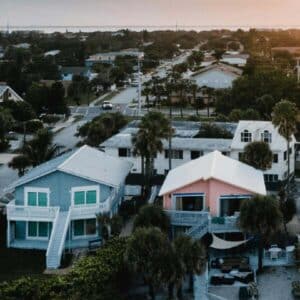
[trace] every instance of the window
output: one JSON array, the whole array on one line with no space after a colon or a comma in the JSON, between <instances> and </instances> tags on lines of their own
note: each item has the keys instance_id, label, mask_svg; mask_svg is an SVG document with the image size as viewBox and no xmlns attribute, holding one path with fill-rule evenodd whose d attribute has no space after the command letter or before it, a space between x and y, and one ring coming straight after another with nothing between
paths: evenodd
<instances>
[{"instance_id":1,"label":"window","mask_svg":"<svg viewBox=\"0 0 300 300\"><path fill-rule=\"evenodd\" d=\"M185 211L200 211L204 209L204 194L194 195L190 195L186 194L188 195L180 195L176 196L175 204L176 208L176 210Z\"/></svg>"},{"instance_id":2,"label":"window","mask_svg":"<svg viewBox=\"0 0 300 300\"><path fill-rule=\"evenodd\" d=\"M284 161L288 160L287 159L287 151L285 151L283 157L284 155Z\"/></svg>"},{"instance_id":3,"label":"window","mask_svg":"<svg viewBox=\"0 0 300 300\"><path fill-rule=\"evenodd\" d=\"M87 236L92 235L92 236L96 235L96 220L95 218L93 219L77 220L73 221L73 236L76 237Z\"/></svg>"},{"instance_id":4,"label":"window","mask_svg":"<svg viewBox=\"0 0 300 300\"><path fill-rule=\"evenodd\" d=\"M47 207L49 204L49 189L45 188L33 188L27 187L29 188L25 188L25 201L28 206L34 206Z\"/></svg>"},{"instance_id":5,"label":"window","mask_svg":"<svg viewBox=\"0 0 300 300\"><path fill-rule=\"evenodd\" d=\"M264 174L264 178L265 182L278 182L278 175L276 174Z\"/></svg>"},{"instance_id":6,"label":"window","mask_svg":"<svg viewBox=\"0 0 300 300\"><path fill-rule=\"evenodd\" d=\"M128 148L120 148L118 149L119 157L130 157L131 155L131 150Z\"/></svg>"},{"instance_id":7,"label":"window","mask_svg":"<svg viewBox=\"0 0 300 300\"><path fill-rule=\"evenodd\" d=\"M243 130L245 131L241 132L241 142L251 142L252 140L252 134L247 130Z\"/></svg>"},{"instance_id":8,"label":"window","mask_svg":"<svg viewBox=\"0 0 300 300\"><path fill-rule=\"evenodd\" d=\"M77 205L84 205L95 204L98 202L99 196L99 187L97 186L91 186L89 187L83 187L73 188L72 191L73 204L76 206Z\"/></svg>"},{"instance_id":9,"label":"window","mask_svg":"<svg viewBox=\"0 0 300 300\"><path fill-rule=\"evenodd\" d=\"M203 156L203 151L191 151L191 159L196 159L200 157L201 156Z\"/></svg>"},{"instance_id":10,"label":"window","mask_svg":"<svg viewBox=\"0 0 300 300\"><path fill-rule=\"evenodd\" d=\"M272 134L267 130L266 130L262 133L261 134L261 141L268 143L271 143L272 141Z\"/></svg>"},{"instance_id":11,"label":"window","mask_svg":"<svg viewBox=\"0 0 300 300\"><path fill-rule=\"evenodd\" d=\"M274 153L273 156L273 163L278 163L278 154Z\"/></svg>"},{"instance_id":12,"label":"window","mask_svg":"<svg viewBox=\"0 0 300 300\"><path fill-rule=\"evenodd\" d=\"M181 150L171 150L171 158L174 159L183 159L183 151ZM169 150L165 150L165 158L169 158Z\"/></svg>"},{"instance_id":13,"label":"window","mask_svg":"<svg viewBox=\"0 0 300 300\"><path fill-rule=\"evenodd\" d=\"M48 239L50 236L52 228L52 223L50 222L41 222L29 221L27 224L27 237L30 238L41 238Z\"/></svg>"}]
</instances>

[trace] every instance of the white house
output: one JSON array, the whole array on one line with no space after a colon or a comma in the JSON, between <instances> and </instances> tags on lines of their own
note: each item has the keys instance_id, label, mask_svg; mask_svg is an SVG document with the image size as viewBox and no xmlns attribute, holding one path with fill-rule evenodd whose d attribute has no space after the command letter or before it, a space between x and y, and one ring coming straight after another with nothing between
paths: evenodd
<instances>
[{"instance_id":1,"label":"white house","mask_svg":"<svg viewBox=\"0 0 300 300\"><path fill-rule=\"evenodd\" d=\"M5 101L24 101L21 96L17 94L14 90L7 85L3 84L0 84L0 103L4 102Z\"/></svg>"},{"instance_id":2,"label":"white house","mask_svg":"<svg viewBox=\"0 0 300 300\"><path fill-rule=\"evenodd\" d=\"M195 138L201 126L201 123L193 122L173 122L172 124L175 131L174 137L172 137L171 144L172 151L171 156L171 167L172 169L180 166L189 161L216 150L234 159L239 160L247 143L254 141L262 141L268 142L273 153L273 160L272 167L268 170L264 171L264 176L267 187L270 190L277 189L281 182L286 180L288 167L287 164L287 152L285 139L283 138L269 121L241 121L238 123L215 123L233 133L233 139L205 138ZM110 155L122 158L133 163L131 173L141 173L141 158L133 155L132 137L138 130L138 122L132 122L119 133L113 136L101 144L100 148ZM160 175L166 174L169 169L169 141L163 140L163 153L158 153L154 161L154 168L156 173ZM290 157L290 173L293 174L295 169L295 137L293 137L291 142Z\"/></svg>"},{"instance_id":3,"label":"white house","mask_svg":"<svg viewBox=\"0 0 300 300\"><path fill-rule=\"evenodd\" d=\"M239 121L231 146L231 157L238 160L242 154L245 146L248 143L255 141L263 141L268 143L273 154L273 160L272 167L264 172L265 181L268 186L272 185L277 186L278 182L286 180L288 175L287 154L287 141L280 135L278 131L270 121ZM290 174L293 174L295 169L295 144L296 140L293 135L290 145Z\"/></svg>"},{"instance_id":4,"label":"white house","mask_svg":"<svg viewBox=\"0 0 300 300\"><path fill-rule=\"evenodd\" d=\"M197 85L200 87L205 87L203 86L209 87L215 89L221 89L228 88L232 87L232 82L242 75L242 70L238 68L224 64L220 63L216 64L211 64L195 73L190 77L195 80Z\"/></svg>"}]
</instances>

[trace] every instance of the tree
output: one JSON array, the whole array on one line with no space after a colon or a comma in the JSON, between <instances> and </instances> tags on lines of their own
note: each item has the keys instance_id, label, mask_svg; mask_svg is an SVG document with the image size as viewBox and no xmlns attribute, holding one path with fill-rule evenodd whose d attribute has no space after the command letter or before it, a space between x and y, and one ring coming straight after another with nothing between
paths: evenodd
<instances>
[{"instance_id":1,"label":"tree","mask_svg":"<svg viewBox=\"0 0 300 300\"><path fill-rule=\"evenodd\" d=\"M168 285L174 275L173 271L174 267L173 261L174 255L171 245L166 235L157 228L151 227L149 228L138 228L129 238L125 256L127 262L132 270L143 275L145 280L149 287L149 294L151 299L155 299L157 290L159 287Z\"/></svg>"},{"instance_id":2,"label":"tree","mask_svg":"<svg viewBox=\"0 0 300 300\"><path fill-rule=\"evenodd\" d=\"M230 132L224 128L213 123L202 123L198 133L195 136L195 138L216 138L229 139L233 138L233 136L231 132Z\"/></svg>"},{"instance_id":3,"label":"tree","mask_svg":"<svg viewBox=\"0 0 300 300\"><path fill-rule=\"evenodd\" d=\"M199 240L194 240L190 237L186 235L180 235L173 240L173 244L177 258L180 262L183 267L184 273L189 275L189 287L190 291L193 291L193 278L194 274L200 275L205 271L206 267L206 252L203 246ZM181 287L179 287L179 295L180 293Z\"/></svg>"},{"instance_id":4,"label":"tree","mask_svg":"<svg viewBox=\"0 0 300 300\"><path fill-rule=\"evenodd\" d=\"M278 201L271 196L258 196L258 195L246 201L243 201L240 211L240 226L243 231L252 235L257 236L259 240L258 253L258 267L259 271L262 271L263 264L262 260L263 256L263 248L266 242L270 240L272 236L279 230L282 224L282 214L280 210Z\"/></svg>"},{"instance_id":5,"label":"tree","mask_svg":"<svg viewBox=\"0 0 300 300\"><path fill-rule=\"evenodd\" d=\"M147 192L150 187L150 179L153 174L154 166L154 159L158 152L163 152L163 146L162 139L168 139L172 133L172 129L171 125L169 121L162 113L156 112L148 112L142 119L139 125L139 129L136 135L134 135L132 139L135 154L140 156L145 159L146 186Z\"/></svg>"},{"instance_id":6,"label":"tree","mask_svg":"<svg viewBox=\"0 0 300 300\"><path fill-rule=\"evenodd\" d=\"M166 214L162 208L156 205L146 205L141 208L138 214L135 218L134 221L134 226L133 224L134 231L139 228L141 227L145 228L152 227L157 227L162 231L166 233L168 233L168 232L170 228L170 222L169 218Z\"/></svg>"},{"instance_id":7,"label":"tree","mask_svg":"<svg viewBox=\"0 0 300 300\"><path fill-rule=\"evenodd\" d=\"M286 186L287 188L287 196L289 196L290 169L290 156L292 152L292 149L290 149L290 142L294 133L296 132L296 128L298 113L298 109L294 103L287 100L282 100L276 104L273 111L273 115L272 122L278 130L279 134L283 136L287 143L287 147L286 154L287 152L288 173Z\"/></svg>"},{"instance_id":8,"label":"tree","mask_svg":"<svg viewBox=\"0 0 300 300\"><path fill-rule=\"evenodd\" d=\"M225 52L225 50L223 49L215 49L213 55L217 61L220 61L221 60L223 55Z\"/></svg>"},{"instance_id":9,"label":"tree","mask_svg":"<svg viewBox=\"0 0 300 300\"><path fill-rule=\"evenodd\" d=\"M9 147L9 143L6 138L6 133L10 130L12 126L14 121L12 116L9 110L8 109L0 108L0 152L3 151L4 151Z\"/></svg>"},{"instance_id":10,"label":"tree","mask_svg":"<svg viewBox=\"0 0 300 300\"><path fill-rule=\"evenodd\" d=\"M271 168L273 160L273 154L268 143L261 141L255 141L246 145L244 149L243 156L243 162L257 169L263 170L264 171Z\"/></svg>"},{"instance_id":11,"label":"tree","mask_svg":"<svg viewBox=\"0 0 300 300\"><path fill-rule=\"evenodd\" d=\"M56 81L58 82L53 83L50 89L49 98L48 108L50 113L65 114L69 113L68 112L68 108L65 99L65 91L64 87L61 82Z\"/></svg>"},{"instance_id":12,"label":"tree","mask_svg":"<svg viewBox=\"0 0 300 300\"><path fill-rule=\"evenodd\" d=\"M105 140L118 132L121 128L127 124L127 120L125 116L118 112L114 113L106 113L99 116L93 119L92 121L88 122L79 128L75 136L79 136L83 138L82 142L91 146L96 147Z\"/></svg>"},{"instance_id":13,"label":"tree","mask_svg":"<svg viewBox=\"0 0 300 300\"><path fill-rule=\"evenodd\" d=\"M38 130L33 139L25 144L22 149L22 154L16 157L10 162L9 166L14 169L18 169L19 175L23 175L26 170L30 165L34 167L51 159L58 155L62 147L52 143L53 141L53 134L47 129L42 129Z\"/></svg>"}]
</instances>

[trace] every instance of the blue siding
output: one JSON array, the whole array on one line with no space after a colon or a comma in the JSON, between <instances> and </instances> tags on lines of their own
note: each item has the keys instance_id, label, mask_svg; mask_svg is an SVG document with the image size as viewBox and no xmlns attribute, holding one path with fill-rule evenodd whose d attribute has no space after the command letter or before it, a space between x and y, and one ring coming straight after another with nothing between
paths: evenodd
<instances>
[{"instance_id":1,"label":"blue siding","mask_svg":"<svg viewBox=\"0 0 300 300\"><path fill-rule=\"evenodd\" d=\"M104 202L110 194L112 188L106 185L101 184L62 172L57 171L37 179L25 185L17 187L15 193L16 204L23 205L25 197L24 190L24 186L31 187L50 188L50 206L59 206L63 212L68 210L71 203L71 188L74 187L93 185L100 185L100 201Z\"/></svg>"}]
</instances>

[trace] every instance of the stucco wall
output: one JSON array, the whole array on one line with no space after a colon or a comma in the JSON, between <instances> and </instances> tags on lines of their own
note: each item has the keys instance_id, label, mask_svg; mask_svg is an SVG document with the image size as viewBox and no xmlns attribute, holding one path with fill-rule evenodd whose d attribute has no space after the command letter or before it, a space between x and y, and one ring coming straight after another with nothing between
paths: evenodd
<instances>
[{"instance_id":1,"label":"stucco wall","mask_svg":"<svg viewBox=\"0 0 300 300\"><path fill-rule=\"evenodd\" d=\"M176 209L172 205L172 195L179 193L205 193L205 207L210 210L211 215L215 216L219 216L219 197L229 195L253 195L254 193L249 191L220 181L215 179L211 179L206 181L200 180L196 182L179 189L175 190L171 193L163 196L163 204L165 209Z\"/></svg>"}]
</instances>

